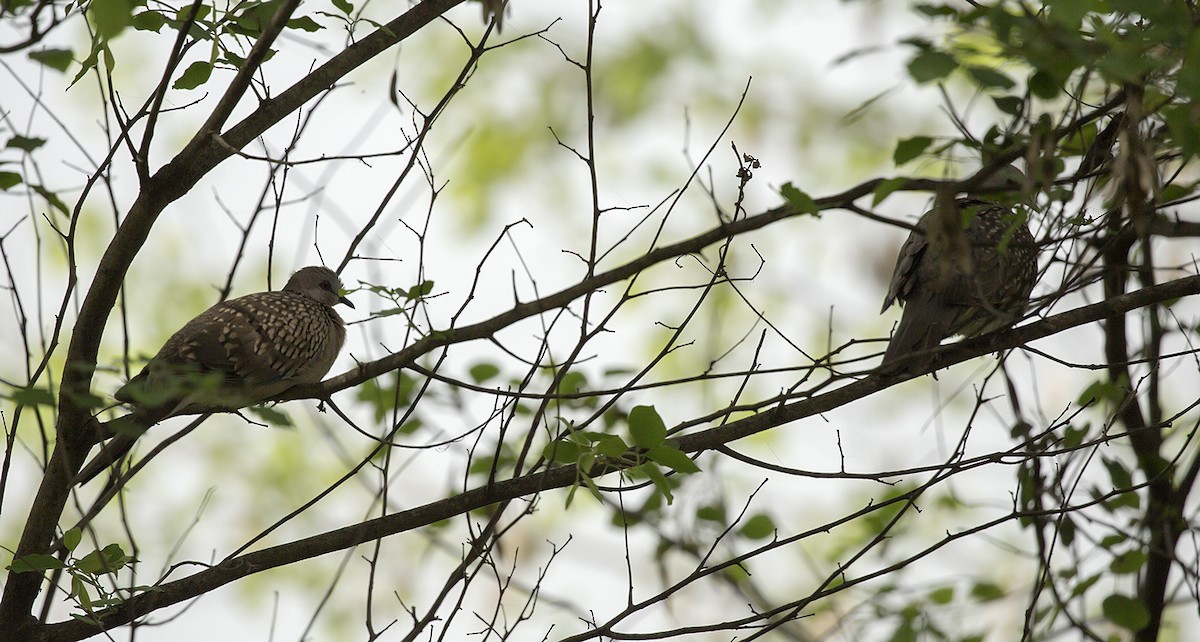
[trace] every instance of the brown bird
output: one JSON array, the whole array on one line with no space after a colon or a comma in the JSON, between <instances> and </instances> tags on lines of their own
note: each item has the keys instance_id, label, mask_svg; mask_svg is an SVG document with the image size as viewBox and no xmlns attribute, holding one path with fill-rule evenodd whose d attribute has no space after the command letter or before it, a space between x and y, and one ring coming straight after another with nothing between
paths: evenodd
<instances>
[{"instance_id":1,"label":"brown bird","mask_svg":"<svg viewBox=\"0 0 1200 642\"><path fill-rule=\"evenodd\" d=\"M1015 219L1009 209L1003 206L974 199L956 199L945 213L938 213L938 205L920 219L901 248L881 313L897 301L904 307L903 314L883 357L881 368L894 368L894 362L904 356L936 347L945 338L957 335L973 337L1011 326L1023 316L1037 278L1037 250L1035 242L1024 223ZM932 356L905 364L904 369L910 372L922 371L932 364Z\"/></svg>"},{"instance_id":2,"label":"brown bird","mask_svg":"<svg viewBox=\"0 0 1200 642\"><path fill-rule=\"evenodd\" d=\"M124 455L143 430L171 416L236 410L278 396L294 386L319 382L333 364L345 340L345 324L333 307L340 303L354 307L341 293L342 285L336 273L324 267L309 266L294 273L282 290L255 293L221 302L201 313L172 335L142 371L114 394L117 399L132 405L131 429L116 435L80 473L78 479L85 482Z\"/></svg>"}]
</instances>

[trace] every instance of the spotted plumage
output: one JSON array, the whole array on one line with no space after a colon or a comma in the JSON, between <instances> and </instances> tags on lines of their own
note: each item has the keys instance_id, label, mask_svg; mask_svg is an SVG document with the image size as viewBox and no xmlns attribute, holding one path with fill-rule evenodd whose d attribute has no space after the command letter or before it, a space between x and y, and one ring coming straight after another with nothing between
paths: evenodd
<instances>
[{"instance_id":1,"label":"spotted plumage","mask_svg":"<svg viewBox=\"0 0 1200 642\"><path fill-rule=\"evenodd\" d=\"M953 240L931 243L931 211L922 216L900 250L895 269L881 312L897 301L904 307L904 312L884 355L882 364L885 368L901 357L938 346L943 339L957 335L973 337L1011 326L1025 313L1037 276L1037 247L1024 222L1016 219L1007 207L972 199L958 199L954 205L966 224L961 235L965 243L961 256L954 255ZM912 371L925 369L930 363L919 359L905 366Z\"/></svg>"},{"instance_id":2,"label":"spotted plumage","mask_svg":"<svg viewBox=\"0 0 1200 642\"><path fill-rule=\"evenodd\" d=\"M307 267L295 273L281 291L255 293L219 303L194 318L169 338L140 374L115 393L118 400L158 408L174 404L169 413L176 414L193 405L196 409L232 410L273 397L296 385L318 382L329 371L345 339L344 323L332 306L350 302L339 294L341 285L335 273L323 267Z\"/></svg>"},{"instance_id":3,"label":"spotted plumage","mask_svg":"<svg viewBox=\"0 0 1200 642\"><path fill-rule=\"evenodd\" d=\"M254 293L217 304L197 316L172 335L142 371L114 394L117 399L132 405L133 413L123 420L133 428L112 438L102 451L79 475L80 482L92 478L126 453L142 430L173 415L236 410L277 396L294 386L319 382L330 369L345 340L345 324L333 307L339 303L354 306L340 294L341 284L336 274L327 268L311 266L297 271L280 291Z\"/></svg>"}]
</instances>

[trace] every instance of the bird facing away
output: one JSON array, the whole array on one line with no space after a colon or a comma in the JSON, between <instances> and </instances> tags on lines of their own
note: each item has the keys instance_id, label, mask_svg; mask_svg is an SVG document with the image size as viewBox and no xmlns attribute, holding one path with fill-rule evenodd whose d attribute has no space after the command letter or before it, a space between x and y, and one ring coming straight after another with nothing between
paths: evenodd
<instances>
[{"instance_id":1,"label":"bird facing away","mask_svg":"<svg viewBox=\"0 0 1200 642\"><path fill-rule=\"evenodd\" d=\"M309 266L294 273L282 290L255 293L221 302L201 313L172 335L142 371L114 394L118 400L132 404L134 430L116 435L104 449L105 462L98 456L78 476L84 482L124 454L142 430L164 419L176 415L236 410L275 397L295 386L319 382L333 364L345 340L344 322L333 308L338 302L354 307L341 293L339 276L325 267Z\"/></svg>"},{"instance_id":2,"label":"bird facing away","mask_svg":"<svg viewBox=\"0 0 1200 642\"><path fill-rule=\"evenodd\" d=\"M885 370L901 357L938 346L943 339L957 335L974 337L1014 325L1024 313L1037 277L1037 250L1035 242L1025 223L1014 219L1009 209L1003 206L974 199L954 200L949 220L966 226L948 232L938 229L937 207L921 217L901 248L881 313L898 300L903 307L903 314L884 355L881 366ZM932 363L930 358L905 364L905 369L913 372L926 369Z\"/></svg>"}]
</instances>

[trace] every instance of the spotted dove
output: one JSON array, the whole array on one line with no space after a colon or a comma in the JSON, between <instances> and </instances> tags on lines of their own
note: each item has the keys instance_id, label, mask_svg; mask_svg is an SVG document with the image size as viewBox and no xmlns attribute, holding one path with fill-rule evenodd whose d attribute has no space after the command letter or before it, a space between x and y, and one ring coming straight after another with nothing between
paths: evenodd
<instances>
[{"instance_id":1,"label":"spotted dove","mask_svg":"<svg viewBox=\"0 0 1200 642\"><path fill-rule=\"evenodd\" d=\"M1009 209L1003 206L974 199L957 199L950 220L957 218L965 227L938 235L934 208L922 217L901 248L881 313L897 301L904 307L903 315L889 343L881 365L885 372L897 369L894 362L902 357L938 346L943 339L957 335L974 337L1014 325L1024 313L1037 277L1037 251L1035 242L1024 223L1014 218ZM926 370L932 363L932 357L919 357L905 363L903 369L912 372Z\"/></svg>"},{"instance_id":2,"label":"spotted dove","mask_svg":"<svg viewBox=\"0 0 1200 642\"><path fill-rule=\"evenodd\" d=\"M170 416L236 410L277 396L296 385L316 383L329 371L345 340L344 322L333 308L338 302L354 307L340 292L342 285L334 272L324 267L309 266L294 273L282 290L255 293L218 303L188 322L171 336L141 372L115 393L116 398L133 406L132 420L137 429L117 434L102 450L101 455L84 467L78 477L81 482L90 479L126 453L142 430Z\"/></svg>"}]
</instances>

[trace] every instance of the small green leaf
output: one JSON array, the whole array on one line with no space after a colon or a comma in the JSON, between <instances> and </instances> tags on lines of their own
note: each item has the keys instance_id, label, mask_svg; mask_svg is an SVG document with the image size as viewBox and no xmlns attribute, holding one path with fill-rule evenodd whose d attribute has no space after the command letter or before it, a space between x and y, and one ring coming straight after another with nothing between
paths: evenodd
<instances>
[{"instance_id":1,"label":"small green leaf","mask_svg":"<svg viewBox=\"0 0 1200 642\"><path fill-rule=\"evenodd\" d=\"M1150 615L1143 603L1135 598L1117 594L1113 594L1104 599L1102 603L1102 610L1106 618L1115 624L1131 631L1137 631L1142 629L1150 622Z\"/></svg>"},{"instance_id":2,"label":"small green leaf","mask_svg":"<svg viewBox=\"0 0 1200 642\"><path fill-rule=\"evenodd\" d=\"M786 182L780 189L780 193L787 203L789 205L801 213L819 216L820 210L813 199L806 193L795 186L790 182Z\"/></svg>"},{"instance_id":3,"label":"small green leaf","mask_svg":"<svg viewBox=\"0 0 1200 642\"><path fill-rule=\"evenodd\" d=\"M648 458L655 462L669 467L679 473L695 473L701 470L695 463L695 462L684 453L676 448L664 444L649 449L646 454Z\"/></svg>"},{"instance_id":4,"label":"small green leaf","mask_svg":"<svg viewBox=\"0 0 1200 642\"><path fill-rule=\"evenodd\" d=\"M888 197L892 193L904 186L909 180L903 177L897 177L883 180L877 185L873 191L872 207L876 206Z\"/></svg>"},{"instance_id":5,"label":"small green leaf","mask_svg":"<svg viewBox=\"0 0 1200 642\"><path fill-rule=\"evenodd\" d=\"M1102 461L1109 473L1113 488L1118 489L1125 489L1129 488L1133 485L1131 473L1128 470L1120 461L1106 457L1102 457Z\"/></svg>"},{"instance_id":6,"label":"small green leaf","mask_svg":"<svg viewBox=\"0 0 1200 642\"><path fill-rule=\"evenodd\" d=\"M500 373L500 368L493 364L484 362L477 364L471 367L469 371L469 375L474 383L481 384L486 382L494 378Z\"/></svg>"},{"instance_id":7,"label":"small green leaf","mask_svg":"<svg viewBox=\"0 0 1200 642\"><path fill-rule=\"evenodd\" d=\"M1022 113L1024 106L1024 100L1016 96L994 96L992 99L996 106L1001 112L1012 116L1016 116Z\"/></svg>"},{"instance_id":8,"label":"small green leaf","mask_svg":"<svg viewBox=\"0 0 1200 642\"><path fill-rule=\"evenodd\" d=\"M246 409L267 423L271 425L283 427L290 427L294 425L287 414L272 407L264 406L252 406Z\"/></svg>"},{"instance_id":9,"label":"small green leaf","mask_svg":"<svg viewBox=\"0 0 1200 642\"><path fill-rule=\"evenodd\" d=\"M949 586L936 589L930 593L928 598L931 603L941 605L949 604L953 600L955 591L954 587Z\"/></svg>"},{"instance_id":10,"label":"small green leaf","mask_svg":"<svg viewBox=\"0 0 1200 642\"><path fill-rule=\"evenodd\" d=\"M211 9L207 4L201 4L189 3L176 11L176 22L181 23L188 20L192 15L194 9L195 17L195 21L199 22L205 19L208 15Z\"/></svg>"},{"instance_id":11,"label":"small green leaf","mask_svg":"<svg viewBox=\"0 0 1200 642\"><path fill-rule=\"evenodd\" d=\"M322 27L310 17L306 16L291 19L286 23L287 28L296 29L311 33L319 31Z\"/></svg>"},{"instance_id":12,"label":"small green leaf","mask_svg":"<svg viewBox=\"0 0 1200 642\"><path fill-rule=\"evenodd\" d=\"M32 572L42 573L48 570L66 568L65 564L53 556L46 554L31 554L13 560L8 569L15 573Z\"/></svg>"},{"instance_id":13,"label":"small green leaf","mask_svg":"<svg viewBox=\"0 0 1200 642\"><path fill-rule=\"evenodd\" d=\"M1133 549L1115 557L1110 566L1110 571L1117 574L1127 574L1139 572L1145 564L1148 559L1148 554L1142 550L1137 549Z\"/></svg>"},{"instance_id":14,"label":"small green leaf","mask_svg":"<svg viewBox=\"0 0 1200 642\"><path fill-rule=\"evenodd\" d=\"M1090 428L1089 424L1085 424L1081 426L1069 425L1064 431L1063 440L1062 444L1064 448L1071 449L1075 448L1082 444L1088 433Z\"/></svg>"},{"instance_id":15,"label":"small green leaf","mask_svg":"<svg viewBox=\"0 0 1200 642\"><path fill-rule=\"evenodd\" d=\"M87 12L96 30L97 36L103 40L110 40L118 35L131 23L133 6L130 0L92 0L87 7Z\"/></svg>"},{"instance_id":16,"label":"small green leaf","mask_svg":"<svg viewBox=\"0 0 1200 642\"><path fill-rule=\"evenodd\" d=\"M975 599L984 602L993 601L1002 598L1005 594L1003 590L995 584L988 582L979 582L974 585L971 590L971 596Z\"/></svg>"},{"instance_id":17,"label":"small green leaf","mask_svg":"<svg viewBox=\"0 0 1200 642\"><path fill-rule=\"evenodd\" d=\"M666 499L668 504L672 504L674 499L670 482L662 472L653 464L648 463L640 466L636 469L643 473L652 481L656 488Z\"/></svg>"},{"instance_id":18,"label":"small green leaf","mask_svg":"<svg viewBox=\"0 0 1200 642\"><path fill-rule=\"evenodd\" d=\"M44 49L39 51L34 51L29 53L29 58L41 64L64 73L73 61L73 52L68 49Z\"/></svg>"},{"instance_id":19,"label":"small green leaf","mask_svg":"<svg viewBox=\"0 0 1200 642\"><path fill-rule=\"evenodd\" d=\"M1095 401L1107 401L1118 403L1122 401L1125 396L1119 385L1109 381L1097 380L1090 385L1081 393L1077 400L1077 404L1083 406L1091 403Z\"/></svg>"},{"instance_id":20,"label":"small green leaf","mask_svg":"<svg viewBox=\"0 0 1200 642\"><path fill-rule=\"evenodd\" d=\"M985 88L996 88L1005 90L1010 89L1015 86L1015 82L1005 74L989 67L969 66L967 69L969 75L981 86Z\"/></svg>"},{"instance_id":21,"label":"small green leaf","mask_svg":"<svg viewBox=\"0 0 1200 642\"><path fill-rule=\"evenodd\" d=\"M20 174L14 172L0 171L0 190L6 191L15 186L19 185L23 182Z\"/></svg>"},{"instance_id":22,"label":"small green leaf","mask_svg":"<svg viewBox=\"0 0 1200 642\"><path fill-rule=\"evenodd\" d=\"M408 300L414 300L429 295L432 291L435 283L431 280L426 280L419 284L415 285L408 289L405 295Z\"/></svg>"},{"instance_id":23,"label":"small green leaf","mask_svg":"<svg viewBox=\"0 0 1200 642\"><path fill-rule=\"evenodd\" d=\"M70 551L74 551L81 541L82 535L81 529L77 528L72 528L64 533L63 538L63 545Z\"/></svg>"},{"instance_id":24,"label":"small green leaf","mask_svg":"<svg viewBox=\"0 0 1200 642\"><path fill-rule=\"evenodd\" d=\"M912 160L918 158L933 142L933 138L926 136L917 136L900 140L897 145L893 155L893 160L896 165L902 165Z\"/></svg>"},{"instance_id":25,"label":"small green leaf","mask_svg":"<svg viewBox=\"0 0 1200 642\"><path fill-rule=\"evenodd\" d=\"M193 89L207 82L211 76L212 66L208 61L196 61L191 63L173 85L173 88L186 90Z\"/></svg>"},{"instance_id":26,"label":"small green leaf","mask_svg":"<svg viewBox=\"0 0 1200 642\"><path fill-rule=\"evenodd\" d=\"M593 443L595 451L601 455L609 457L619 457L628 452L629 447L622 438L617 435L602 433L586 433L585 436Z\"/></svg>"},{"instance_id":27,"label":"small green leaf","mask_svg":"<svg viewBox=\"0 0 1200 642\"><path fill-rule=\"evenodd\" d=\"M918 53L908 64L908 70L911 77L918 83L925 83L941 79L947 76L958 67L957 61L951 56L945 53L931 50L926 50Z\"/></svg>"},{"instance_id":28,"label":"small green leaf","mask_svg":"<svg viewBox=\"0 0 1200 642\"><path fill-rule=\"evenodd\" d=\"M156 11L144 11L133 16L131 24L136 30L153 32L158 33L165 24L166 20L165 16L161 13Z\"/></svg>"},{"instance_id":29,"label":"small green leaf","mask_svg":"<svg viewBox=\"0 0 1200 642\"><path fill-rule=\"evenodd\" d=\"M1059 538L1064 545L1069 546L1073 543L1076 532L1076 528L1072 519L1068 516L1064 516L1059 526L1058 532Z\"/></svg>"},{"instance_id":30,"label":"small green leaf","mask_svg":"<svg viewBox=\"0 0 1200 642\"><path fill-rule=\"evenodd\" d=\"M590 477L584 476L581 480L590 493L599 503L603 504L603 497L600 490L594 481Z\"/></svg>"},{"instance_id":31,"label":"small green leaf","mask_svg":"<svg viewBox=\"0 0 1200 642\"><path fill-rule=\"evenodd\" d=\"M587 384L586 376L582 372L572 371L563 376L556 391L558 395L574 395L585 389Z\"/></svg>"},{"instance_id":32,"label":"small green leaf","mask_svg":"<svg viewBox=\"0 0 1200 642\"><path fill-rule=\"evenodd\" d=\"M51 391L45 388L21 388L12 390L11 399L19 405L32 406L44 406L53 407L55 403L55 399Z\"/></svg>"},{"instance_id":33,"label":"small green leaf","mask_svg":"<svg viewBox=\"0 0 1200 642\"><path fill-rule=\"evenodd\" d=\"M332 0L333 6L341 11L348 16L352 13L354 8L352 4L346 0Z\"/></svg>"},{"instance_id":34,"label":"small green leaf","mask_svg":"<svg viewBox=\"0 0 1200 642\"><path fill-rule=\"evenodd\" d=\"M66 215L69 215L70 211L66 204L54 193L50 191L41 185L29 185L32 189L46 200L53 208Z\"/></svg>"},{"instance_id":35,"label":"small green leaf","mask_svg":"<svg viewBox=\"0 0 1200 642\"><path fill-rule=\"evenodd\" d=\"M654 407L644 405L635 407L630 411L628 420L631 435L636 445L643 448L652 449L663 444L666 437L666 426Z\"/></svg>"},{"instance_id":36,"label":"small green leaf","mask_svg":"<svg viewBox=\"0 0 1200 642\"><path fill-rule=\"evenodd\" d=\"M1089 577L1078 583L1072 590L1070 595L1073 599L1082 595L1102 578L1100 574L1096 574Z\"/></svg>"},{"instance_id":37,"label":"small green leaf","mask_svg":"<svg viewBox=\"0 0 1200 642\"><path fill-rule=\"evenodd\" d=\"M776 528L771 518L764 513L760 513L753 516L742 525L739 532L748 539L757 540L771 537L775 532Z\"/></svg>"},{"instance_id":38,"label":"small green leaf","mask_svg":"<svg viewBox=\"0 0 1200 642\"><path fill-rule=\"evenodd\" d=\"M544 447L542 455L545 459L556 463L567 464L573 464L578 462L582 453L581 447L576 443L563 439L559 439L549 443Z\"/></svg>"},{"instance_id":39,"label":"small green leaf","mask_svg":"<svg viewBox=\"0 0 1200 642\"><path fill-rule=\"evenodd\" d=\"M28 137L16 135L10 138L6 144L6 148L13 148L22 150L26 152L31 152L46 143L46 139L40 138Z\"/></svg>"},{"instance_id":40,"label":"small green leaf","mask_svg":"<svg viewBox=\"0 0 1200 642\"><path fill-rule=\"evenodd\" d=\"M701 520L716 522L720 524L724 524L726 520L725 513L722 507L713 505L699 507L696 512L696 517Z\"/></svg>"},{"instance_id":41,"label":"small green leaf","mask_svg":"<svg viewBox=\"0 0 1200 642\"><path fill-rule=\"evenodd\" d=\"M1032 74L1028 82L1028 87L1033 95L1044 100L1051 100L1058 97L1061 91L1060 85L1053 77L1043 71L1038 71Z\"/></svg>"},{"instance_id":42,"label":"small green leaf","mask_svg":"<svg viewBox=\"0 0 1200 642\"><path fill-rule=\"evenodd\" d=\"M125 566L132 558L124 553L119 544L112 543L100 550L94 551L80 559L74 566L81 572L90 574L111 573L119 570Z\"/></svg>"}]
</instances>

